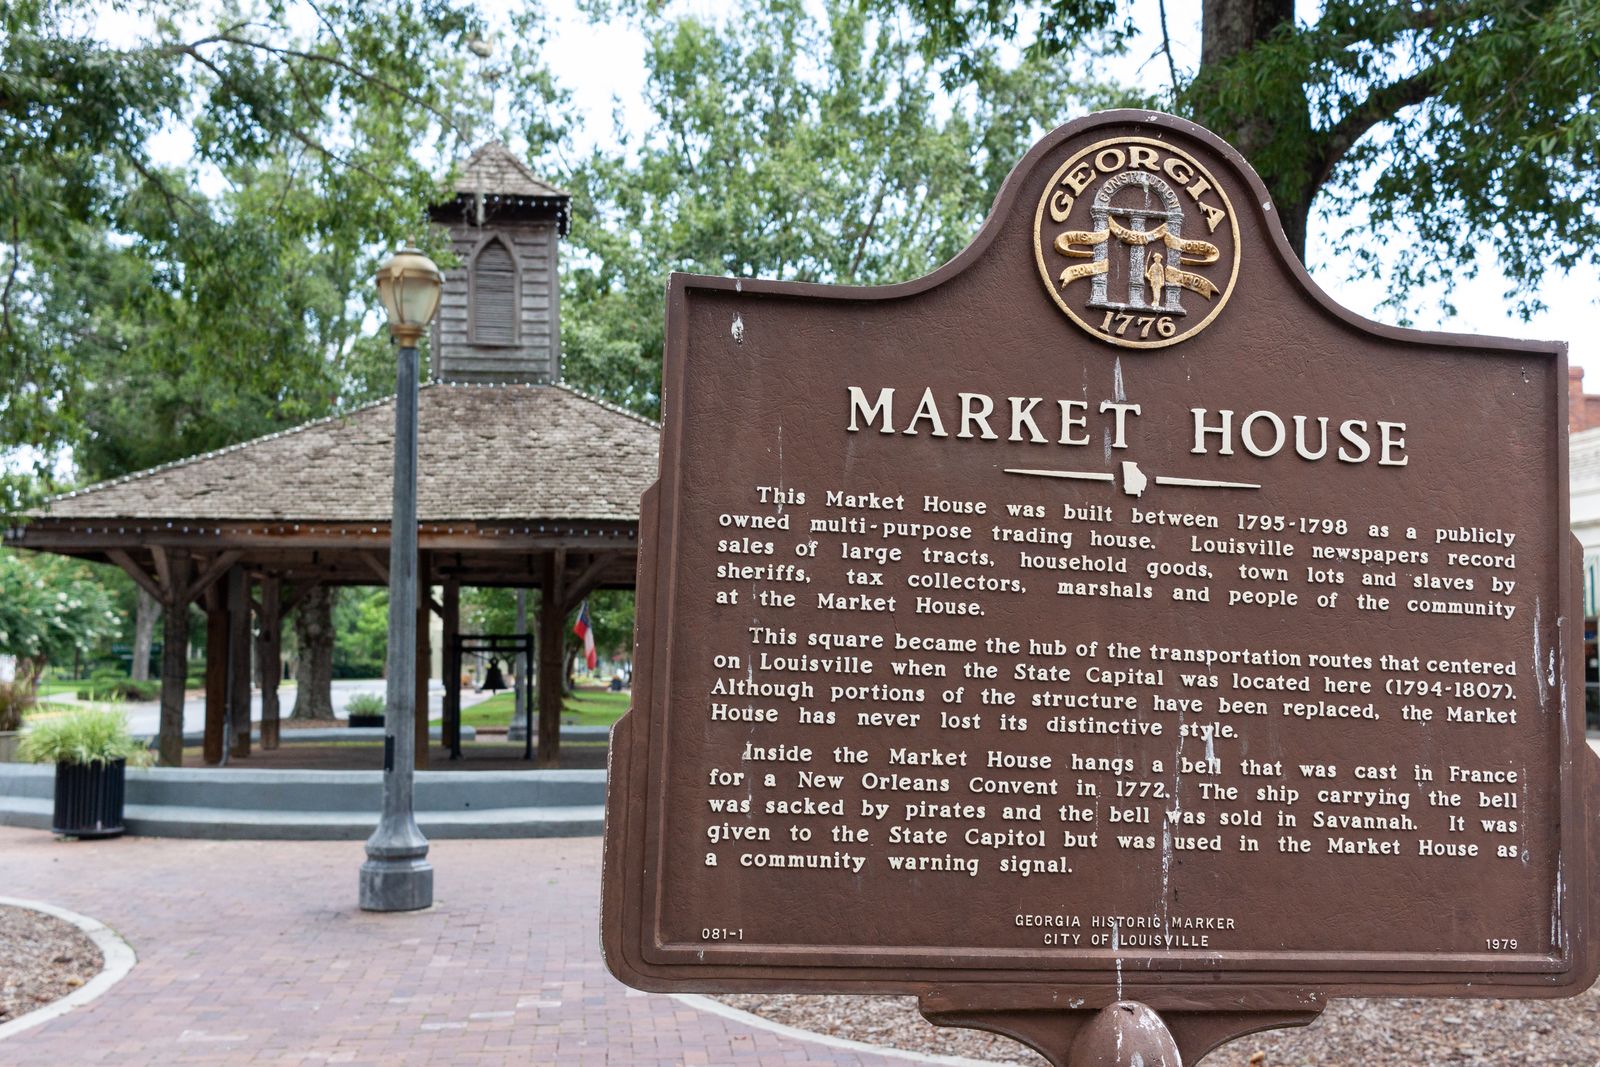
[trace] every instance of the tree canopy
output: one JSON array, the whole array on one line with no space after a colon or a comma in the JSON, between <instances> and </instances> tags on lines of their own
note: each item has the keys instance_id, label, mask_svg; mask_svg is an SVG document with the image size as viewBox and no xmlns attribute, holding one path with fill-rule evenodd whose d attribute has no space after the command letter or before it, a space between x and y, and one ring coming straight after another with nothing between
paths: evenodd
<instances>
[{"instance_id":1,"label":"tree canopy","mask_svg":"<svg viewBox=\"0 0 1600 1067\"><path fill-rule=\"evenodd\" d=\"M1334 250L1357 272L1388 271L1387 283L1397 297L1476 273L1480 244L1492 244L1524 314L1539 309L1538 285L1548 272L1600 265L1600 121L1595 97L1600 63L1600 7L1591 0L1458 0L1421 4L1403 0L1328 0L1314 19L1298 20L1292 0L1204 0L1200 67L1182 71L1167 50L1170 81L1160 103L1211 128L1241 150L1267 183L1292 244L1303 255L1312 211L1328 214ZM1022 45L1030 56L1064 59L1087 38L1125 42L1132 30L1111 0L1026 0L1017 4L978 0L873 0L879 13L907 13L927 30L923 47L953 87L970 82L996 40ZM1429 250L1425 256L1381 257L1377 251L1398 230ZM1166 42L1168 27L1144 27L1148 36Z\"/></svg>"},{"instance_id":2,"label":"tree canopy","mask_svg":"<svg viewBox=\"0 0 1600 1067\"><path fill-rule=\"evenodd\" d=\"M618 127L582 154L574 151L564 92L542 65L547 29L536 1L507 11L471 0L161 0L109 5L80 0L15 0L0 6L0 378L0 514L18 508L19 462L45 469L69 455L78 479L115 476L337 411L390 390L388 347L371 315L370 276L380 253L409 236L449 261L423 217L450 162L487 136L516 131L516 148L574 196L572 233L563 254L562 341L568 381L648 415L658 414L663 285L672 270L857 284L887 283L927 273L971 240L1008 169L1044 129L1101 106L1157 106L1193 117L1239 146L1266 180L1297 249L1318 211L1332 219L1334 250L1352 272L1383 272L1396 295L1471 274L1490 243L1526 312L1539 307L1538 284L1549 271L1600 266L1600 131L1595 106L1600 7L1594 0L1330 0L1301 20L1289 0L1205 0L1199 67L1184 70L1166 49L1165 84L1118 87L1102 78L1100 59L1135 40L1164 42L1166 26L1133 26L1115 0L755 0L718 19L655 0L583 0L591 20L631 19L645 36L645 128ZM602 632L628 611L597 596L592 613ZM1379 257L1397 230L1427 254ZM494 66L481 58L498 27Z\"/></svg>"},{"instance_id":3,"label":"tree canopy","mask_svg":"<svg viewBox=\"0 0 1600 1067\"><path fill-rule=\"evenodd\" d=\"M1043 59L1006 65L995 48L972 54L977 74L954 95L943 95L912 34L899 20L878 19L862 0L828 0L819 16L800 0L769 0L723 22L630 6L647 36L647 99L653 123L641 136L619 127L613 142L591 152L562 177L575 197L563 299L563 344L566 375L585 387L650 415L657 411L664 283L671 271L876 285L922 275L960 251L971 240L1009 169L1030 143L1064 113L1150 101L1099 85Z\"/></svg>"},{"instance_id":4,"label":"tree canopy","mask_svg":"<svg viewBox=\"0 0 1600 1067\"><path fill-rule=\"evenodd\" d=\"M1491 239L1525 309L1534 310L1543 274L1600 258L1593 73L1600 65L1600 8L1590 0L1328 3L1314 19L1297 21L1287 0L1206 0L1199 69L1170 64L1165 87L1128 89L1096 81L1097 58L1132 39L1163 40L1165 27L1134 27L1111 0L827 0L763 0L721 20L644 0L588 0L591 19L632 18L646 37L646 130L621 128L583 156L571 153L562 90L540 64L546 29L535 4L491 20L469 0L407 0L399 4L163 0L105 11L85 1L17 0L0 18L0 370L13 385L0 399L0 454L26 447L40 463L69 449L83 477L113 476L331 412L388 390L386 348L368 319L368 281L377 250L409 234L428 239L422 215L448 162L494 129L484 64L470 50L495 22L506 42L493 69L524 150L576 199L563 279L563 344L569 380L648 414L657 410L662 286L670 270L875 284L922 274L969 241L1009 166L1046 126L1102 106L1161 106L1196 117L1241 147L1269 184L1292 240L1302 250L1313 211L1349 220L1332 238L1351 270L1386 271L1397 294L1473 272L1481 243ZM1411 228L1430 255L1378 258L1373 234Z\"/></svg>"},{"instance_id":5,"label":"tree canopy","mask_svg":"<svg viewBox=\"0 0 1600 1067\"><path fill-rule=\"evenodd\" d=\"M434 242L423 215L452 159L484 131L488 96L468 48L485 23L475 6L455 0L409 0L377 7L354 0L201 4L175 0L135 6L23 0L0 8L0 225L0 371L10 386L0 397L0 454L26 447L41 463L69 448L81 475L105 477L216 447L344 407L390 389L387 347L368 320L370 278L379 254L407 237ZM548 79L524 45L515 84L536 89ZM524 12L518 22L537 43L537 18Z\"/></svg>"}]
</instances>

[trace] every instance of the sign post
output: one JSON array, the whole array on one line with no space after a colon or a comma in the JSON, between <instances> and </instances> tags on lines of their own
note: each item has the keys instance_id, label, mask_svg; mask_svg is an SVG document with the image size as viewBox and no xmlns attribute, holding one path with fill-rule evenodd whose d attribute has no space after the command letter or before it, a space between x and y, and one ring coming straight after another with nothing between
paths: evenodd
<instances>
[{"instance_id":1,"label":"sign post","mask_svg":"<svg viewBox=\"0 0 1600 1067\"><path fill-rule=\"evenodd\" d=\"M926 279L875 289L674 276L668 296L661 479L643 500L634 707L614 730L607 810L602 942L613 974L644 990L910 992L933 1022L993 1029L1029 1043L1054 1063L1180 1063L1251 1030L1310 1022L1330 995L1555 996L1581 992L1597 975L1590 920L1595 764L1583 741L1577 556L1568 529L1565 346L1397 330L1363 320L1322 295L1288 249L1264 188L1235 151L1191 123L1148 112L1109 112L1058 128L1021 160L972 246Z\"/></svg>"}]
</instances>

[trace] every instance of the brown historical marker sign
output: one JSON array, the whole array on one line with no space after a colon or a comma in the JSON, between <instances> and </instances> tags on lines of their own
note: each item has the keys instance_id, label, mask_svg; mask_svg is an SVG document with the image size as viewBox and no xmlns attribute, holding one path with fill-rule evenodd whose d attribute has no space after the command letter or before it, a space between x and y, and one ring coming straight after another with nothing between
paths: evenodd
<instances>
[{"instance_id":1,"label":"brown historical marker sign","mask_svg":"<svg viewBox=\"0 0 1600 1067\"><path fill-rule=\"evenodd\" d=\"M1558 995L1587 988L1597 971L1590 939L1593 759L1584 746L1576 558L1568 529L1565 346L1412 332L1374 325L1328 301L1289 252L1262 185L1234 151L1190 123L1145 112L1113 112L1062 126L1018 164L973 245L930 277L880 290L674 276L668 301L661 481L644 499L635 705L613 734L603 931L608 967L641 989L912 991L932 1017L1013 1032L1061 1061L1078 1010L1137 1000L1161 1013L1187 1054L1258 1026L1307 1019L1333 994Z\"/></svg>"}]
</instances>

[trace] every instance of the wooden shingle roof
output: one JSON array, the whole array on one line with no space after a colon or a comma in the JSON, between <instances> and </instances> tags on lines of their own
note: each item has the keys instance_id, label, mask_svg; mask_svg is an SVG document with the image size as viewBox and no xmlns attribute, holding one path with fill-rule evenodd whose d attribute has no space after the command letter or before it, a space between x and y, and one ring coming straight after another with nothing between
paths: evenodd
<instances>
[{"instance_id":1,"label":"wooden shingle roof","mask_svg":"<svg viewBox=\"0 0 1600 1067\"><path fill-rule=\"evenodd\" d=\"M419 392L418 518L420 522L572 519L637 522L640 496L657 475L659 427L653 422L559 385L477 386L432 382ZM392 397L351 412L75 491L47 502L35 517L60 520L112 519L285 520L299 522L388 522L392 505L394 405Z\"/></svg>"},{"instance_id":2,"label":"wooden shingle roof","mask_svg":"<svg viewBox=\"0 0 1600 1067\"><path fill-rule=\"evenodd\" d=\"M500 141L490 141L477 148L462 166L454 191L459 194L481 194L503 196L568 197L569 194L541 180Z\"/></svg>"}]
</instances>

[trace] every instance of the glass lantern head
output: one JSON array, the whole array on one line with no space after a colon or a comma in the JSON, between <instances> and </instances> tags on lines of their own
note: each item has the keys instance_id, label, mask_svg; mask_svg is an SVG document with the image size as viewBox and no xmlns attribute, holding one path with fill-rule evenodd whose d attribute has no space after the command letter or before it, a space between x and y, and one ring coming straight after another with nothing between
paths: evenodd
<instances>
[{"instance_id":1,"label":"glass lantern head","mask_svg":"<svg viewBox=\"0 0 1600 1067\"><path fill-rule=\"evenodd\" d=\"M375 280L388 318L391 335L399 344L414 346L432 319L438 307L443 281L442 274L432 260L409 243L378 270Z\"/></svg>"}]
</instances>

